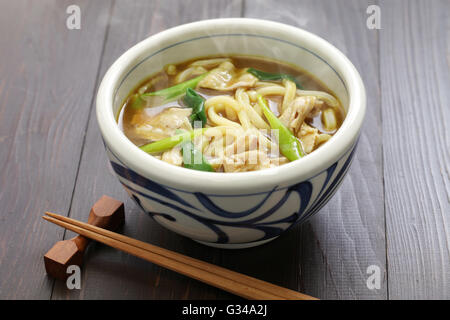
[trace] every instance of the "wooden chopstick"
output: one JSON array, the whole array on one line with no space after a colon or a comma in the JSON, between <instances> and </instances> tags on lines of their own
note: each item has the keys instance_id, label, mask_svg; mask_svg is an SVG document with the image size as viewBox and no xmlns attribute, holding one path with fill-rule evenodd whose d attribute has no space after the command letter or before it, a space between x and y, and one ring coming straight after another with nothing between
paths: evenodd
<instances>
[{"instance_id":1,"label":"wooden chopstick","mask_svg":"<svg viewBox=\"0 0 450 320\"><path fill-rule=\"evenodd\" d=\"M166 268L227 291L247 299L278 300L315 300L316 298L254 278L211 264L165 249L113 232L100 228L69 218L54 213L46 212L47 216L43 216L44 219L89 238L103 243L115 248L139 257Z\"/></svg>"},{"instance_id":2,"label":"wooden chopstick","mask_svg":"<svg viewBox=\"0 0 450 320\"><path fill-rule=\"evenodd\" d=\"M242 283L248 286L254 287L260 290L267 291L284 299L313 299L311 297L289 289L277 286L267 282L260 280L211 264L168 250L134 239L100 228L72 219L52 213L47 213L49 216L69 223L107 236L131 245L140 248L163 256L167 258L175 260L181 263L195 267L203 270L203 271L215 273L228 279Z\"/></svg>"}]
</instances>

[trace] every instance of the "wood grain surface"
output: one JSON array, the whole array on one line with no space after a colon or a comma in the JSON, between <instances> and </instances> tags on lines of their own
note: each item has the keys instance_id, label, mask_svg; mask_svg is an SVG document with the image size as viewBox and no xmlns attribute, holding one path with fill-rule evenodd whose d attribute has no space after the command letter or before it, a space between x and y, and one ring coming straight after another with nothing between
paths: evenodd
<instances>
[{"instance_id":1,"label":"wood grain surface","mask_svg":"<svg viewBox=\"0 0 450 320\"><path fill-rule=\"evenodd\" d=\"M72 33L66 27L66 9L70 1L5 1L1 3L0 18L0 75L0 179L1 183L0 198L1 217L0 230L0 298L11 298L49 299L51 295L53 280L46 276L43 267L43 254L58 240L62 238L63 230L42 223L41 214L49 208L67 215L69 211L81 152L101 55L106 25L99 24L99 20L109 3L105 1L78 1L84 13L82 29Z\"/></svg>"},{"instance_id":2,"label":"wood grain surface","mask_svg":"<svg viewBox=\"0 0 450 320\"><path fill-rule=\"evenodd\" d=\"M43 255L56 241L71 238L73 234L43 221L40 216L47 210L86 221L92 205L103 193L125 202L126 223L121 232L132 237L323 299L450 299L450 205L449 66L450 62L449 1L270 0L251 0L127 1L123 0L81 1L35 1L17 0L0 3L0 31L0 56L0 80L0 299L231 299L235 296L102 245L94 244L88 248L82 273L81 290L68 290L64 282L52 280L45 275ZM102 144L95 115L95 96L99 82L111 64L129 47L151 35L176 25L215 17L247 17L269 19L297 26L323 37L347 55L361 74L366 87L368 102L367 113L355 159L339 191L319 213L306 223L293 229L271 243L255 248L234 251L209 248L166 230L141 212L128 197L110 168ZM68 30L65 24L67 16L66 9L72 3L81 7L81 30ZM366 28L367 7L372 4L379 5L381 12L381 31ZM366 284L368 266L379 266L382 278L380 289L370 290Z\"/></svg>"},{"instance_id":3,"label":"wood grain surface","mask_svg":"<svg viewBox=\"0 0 450 320\"><path fill-rule=\"evenodd\" d=\"M390 299L450 299L450 134L450 87L448 50L450 1L384 1L381 8L385 12L384 25L380 33L380 66L383 112L384 177L386 193L387 246L388 250Z\"/></svg>"}]
</instances>

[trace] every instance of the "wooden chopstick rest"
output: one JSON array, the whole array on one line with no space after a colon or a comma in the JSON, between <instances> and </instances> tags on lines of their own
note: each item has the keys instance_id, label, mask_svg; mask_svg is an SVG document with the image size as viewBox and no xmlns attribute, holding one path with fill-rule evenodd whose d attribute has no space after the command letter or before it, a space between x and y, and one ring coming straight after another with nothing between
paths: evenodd
<instances>
[{"instance_id":1,"label":"wooden chopstick rest","mask_svg":"<svg viewBox=\"0 0 450 320\"><path fill-rule=\"evenodd\" d=\"M82 266L84 253L91 239L79 235L71 239L59 241L44 255L44 261L46 272L51 276L58 279L64 280L68 277L67 270L68 266L73 265ZM125 223L124 207L124 203L113 198L103 195L91 208L88 220L88 224L109 230L115 230Z\"/></svg>"}]
</instances>

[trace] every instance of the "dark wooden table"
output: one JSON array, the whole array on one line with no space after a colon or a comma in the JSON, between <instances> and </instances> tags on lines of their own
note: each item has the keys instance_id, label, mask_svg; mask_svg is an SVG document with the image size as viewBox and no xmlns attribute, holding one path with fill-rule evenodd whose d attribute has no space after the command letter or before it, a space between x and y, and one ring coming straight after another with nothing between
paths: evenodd
<instances>
[{"instance_id":1,"label":"dark wooden table","mask_svg":"<svg viewBox=\"0 0 450 320\"><path fill-rule=\"evenodd\" d=\"M162 1L2 0L0 7L0 299L225 299L234 296L97 243L88 249L80 290L68 290L65 285L46 276L42 256L56 241L73 235L40 219L43 212L48 210L86 221L91 204L104 193L125 202L127 217L124 234L324 299L450 299L450 156L449 1L375 1L345 0L333 1L235 0L231 1L205 0ZM275 20L301 27L325 38L345 53L360 71L367 89L368 110L357 154L349 173L336 195L315 217L271 243L257 248L233 251L209 248L165 230L139 211L128 197L108 167L95 116L95 96L99 82L107 69L117 57L137 42L164 29L184 23L215 17L251 17ZM81 30L70 30L66 27L67 7L73 3L81 8ZM374 4L381 8L381 30L366 28L367 7ZM371 265L381 271L380 289L368 289L367 282Z\"/></svg>"}]
</instances>

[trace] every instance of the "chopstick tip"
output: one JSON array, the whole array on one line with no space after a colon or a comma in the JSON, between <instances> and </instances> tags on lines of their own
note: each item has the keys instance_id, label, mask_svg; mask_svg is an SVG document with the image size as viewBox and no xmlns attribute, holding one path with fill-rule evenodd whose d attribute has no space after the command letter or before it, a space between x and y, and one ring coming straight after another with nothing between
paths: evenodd
<instances>
[{"instance_id":1,"label":"chopstick tip","mask_svg":"<svg viewBox=\"0 0 450 320\"><path fill-rule=\"evenodd\" d=\"M46 216L55 217L60 216L58 214L46 211L45 214Z\"/></svg>"}]
</instances>

